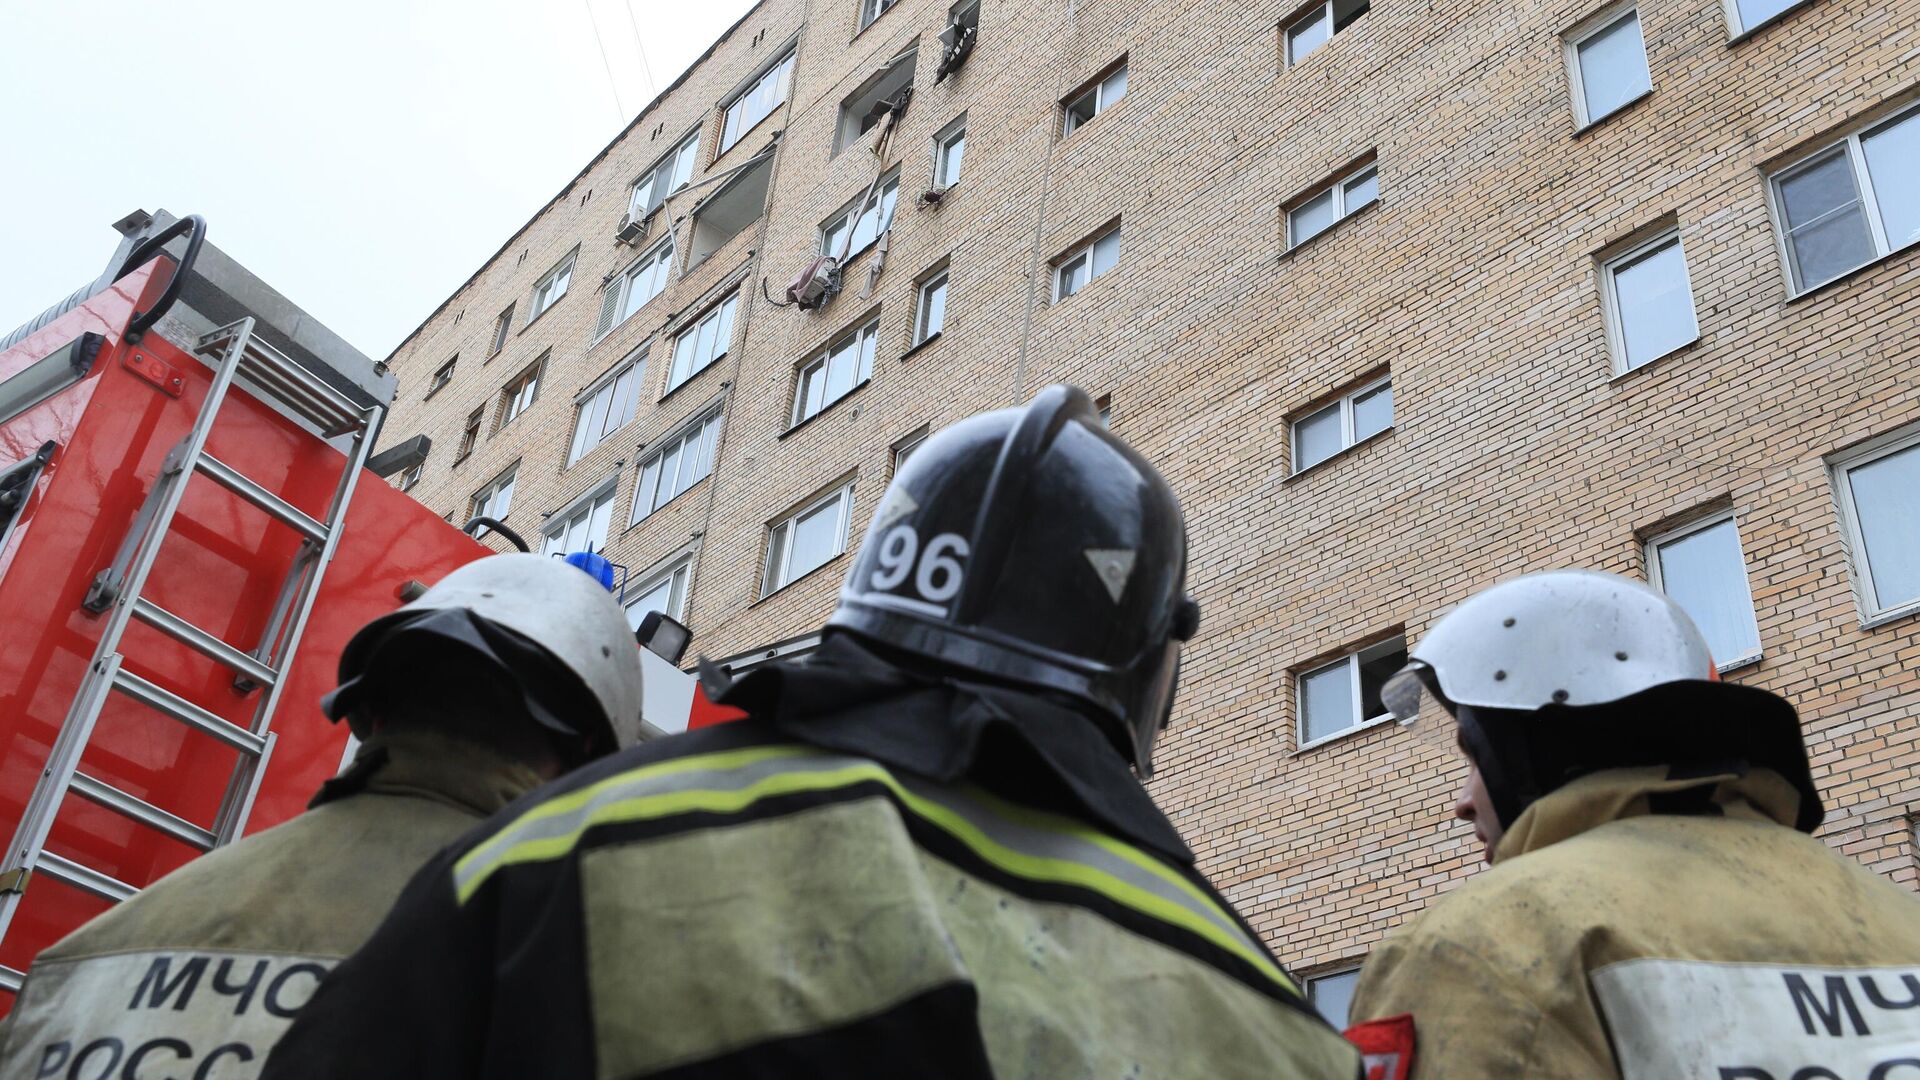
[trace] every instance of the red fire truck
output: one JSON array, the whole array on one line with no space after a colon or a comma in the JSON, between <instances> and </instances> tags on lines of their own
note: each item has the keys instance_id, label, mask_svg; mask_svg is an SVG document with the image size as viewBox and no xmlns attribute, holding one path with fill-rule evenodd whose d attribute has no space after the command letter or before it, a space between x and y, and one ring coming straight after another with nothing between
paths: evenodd
<instances>
[{"instance_id":1,"label":"red fire truck","mask_svg":"<svg viewBox=\"0 0 1920 1080\"><path fill-rule=\"evenodd\" d=\"M0 837L13 836L0 862L0 1006L3 1010L37 951L199 853L294 816L349 752L347 730L323 721L316 702L333 684L339 653L355 629L488 549L380 479L424 455L424 439L372 454L395 379L205 240L205 222L160 213L123 219L121 246L101 277L0 341L0 739ZM659 733L683 729L699 695L690 676L644 650L648 726Z\"/></svg>"}]
</instances>

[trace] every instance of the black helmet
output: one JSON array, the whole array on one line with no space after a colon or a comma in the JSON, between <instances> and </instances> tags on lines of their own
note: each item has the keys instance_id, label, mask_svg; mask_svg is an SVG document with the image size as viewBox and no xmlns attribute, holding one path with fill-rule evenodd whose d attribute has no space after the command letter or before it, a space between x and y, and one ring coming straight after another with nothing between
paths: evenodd
<instances>
[{"instance_id":1,"label":"black helmet","mask_svg":"<svg viewBox=\"0 0 1920 1080\"><path fill-rule=\"evenodd\" d=\"M1171 711L1180 645L1197 629L1198 608L1185 593L1186 546L1183 520L1173 490L1147 461L1104 428L1092 400L1080 389L1053 384L1026 406L979 414L933 434L899 470L879 506L829 625L882 645L998 681L1064 695L1086 707L1142 776L1151 775L1151 747Z\"/></svg>"}]
</instances>

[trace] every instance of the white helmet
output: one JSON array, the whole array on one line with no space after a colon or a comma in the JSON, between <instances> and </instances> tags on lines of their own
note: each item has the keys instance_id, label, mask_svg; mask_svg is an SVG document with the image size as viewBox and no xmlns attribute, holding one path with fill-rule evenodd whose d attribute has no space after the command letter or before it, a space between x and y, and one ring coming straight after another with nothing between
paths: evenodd
<instances>
[{"instance_id":1,"label":"white helmet","mask_svg":"<svg viewBox=\"0 0 1920 1080\"><path fill-rule=\"evenodd\" d=\"M632 745L641 739L642 675L636 642L620 606L598 580L561 560L532 554L510 553L484 557L459 567L406 606L368 622L348 643L340 660L341 688L329 696L326 709L335 719L351 707L354 684L367 669L376 647L390 628L433 612L461 610L518 635L537 646L577 679L598 704L617 749Z\"/></svg>"},{"instance_id":2,"label":"white helmet","mask_svg":"<svg viewBox=\"0 0 1920 1080\"><path fill-rule=\"evenodd\" d=\"M1381 700L1404 723L1417 716L1421 690L1428 684L1450 704L1527 711L1551 704L1580 706L1613 702L1665 683L1718 678L1704 637L1681 607L1665 594L1626 577L1588 570L1570 569L1532 573L1497 584L1472 596L1435 624L1409 654L1409 663L1384 686Z\"/></svg>"}]
</instances>

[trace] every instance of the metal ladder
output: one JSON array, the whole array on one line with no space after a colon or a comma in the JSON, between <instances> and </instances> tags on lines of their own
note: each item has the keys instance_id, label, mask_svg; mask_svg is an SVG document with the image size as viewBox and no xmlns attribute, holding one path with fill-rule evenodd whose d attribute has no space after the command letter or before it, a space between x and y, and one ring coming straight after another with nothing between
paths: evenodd
<instances>
[{"instance_id":1,"label":"metal ladder","mask_svg":"<svg viewBox=\"0 0 1920 1080\"><path fill-rule=\"evenodd\" d=\"M31 879L38 873L116 903L136 894L137 888L92 868L44 849L57 812L68 791L204 852L239 838L250 812L277 736L268 728L295 653L383 412L381 405L360 406L260 339L249 316L202 337L195 352L211 361L215 375L189 435L171 451L112 564L96 578L86 600L88 609L109 613L96 650L0 866L0 940L4 938ZM246 653L141 595L193 474L201 474L305 537L256 649ZM240 753L211 828L199 826L79 770L96 722L112 692L122 693ZM208 437L236 375L245 375L263 396L318 427L328 439L352 434L347 463L323 522L313 518L205 450ZM124 669L120 641L134 619L234 671L236 689L264 688L245 728ZM0 988L18 990L24 974L0 964Z\"/></svg>"}]
</instances>

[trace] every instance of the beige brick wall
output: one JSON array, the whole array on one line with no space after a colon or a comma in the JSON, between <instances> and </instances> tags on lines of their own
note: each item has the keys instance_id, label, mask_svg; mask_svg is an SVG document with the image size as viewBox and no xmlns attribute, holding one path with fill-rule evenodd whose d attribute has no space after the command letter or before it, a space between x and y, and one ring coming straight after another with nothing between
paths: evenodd
<instances>
[{"instance_id":1,"label":"beige brick wall","mask_svg":"<svg viewBox=\"0 0 1920 1080\"><path fill-rule=\"evenodd\" d=\"M854 0L764 0L395 353L402 386L389 438L427 432L436 444L416 496L459 519L473 490L518 460L511 524L537 534L542 513L617 475L611 556L639 571L689 546L697 553L687 614L701 652L721 656L812 630L832 607L845 557L765 599L758 593L768 522L836 479L856 476L855 542L890 473L889 446L915 429L1024 399L1054 379L1113 396L1114 428L1160 463L1185 502L1193 540L1192 584L1205 612L1154 789L1215 876L1289 963L1309 971L1340 965L1478 866L1465 829L1446 818L1460 771L1445 734L1375 726L1299 753L1294 677L1306 666L1402 630L1412 637L1475 588L1524 570L1572 564L1643 575L1649 531L1711 505L1736 510L1765 656L1736 675L1799 702L1831 805L1824 838L1899 882L1916 885L1912 816L1920 796L1920 622L1910 618L1863 630L1824 456L1920 419L1920 263L1910 248L1814 294L1789 300L1769 219L1763 169L1920 90L1920 0L1817 0L1733 44L1716 0L1645 0L1640 9L1654 93L1576 135L1559 35L1600 8L1589 0L1529 0L1448 8L1384 0L1295 68L1278 63L1279 7L1126 0L984 1L979 49L956 78L931 82L946 0L905 0L856 36ZM629 182L696 124L703 132L699 177L734 167L783 131L767 214L596 345L599 280L637 254L613 241ZM1615 378L1600 306L1595 253L1667 217L1679 222L1701 340L1655 364ZM862 300L875 252L851 264L846 293L812 314L767 304L814 252L818 223L897 160L903 181L884 272ZM1290 477L1288 419L1384 368L1397 394L1393 430L1306 473ZM637 525L625 528L642 450L724 395L726 424L713 476ZM837 104L881 62L918 39L918 92L882 162L861 145L831 154ZM796 364L875 308L881 331L871 383L788 433ZM654 335L637 419L571 468L572 395ZM662 399L672 317L744 273L734 344L725 359ZM1281 207L1369 152L1378 156L1381 202L1285 256ZM799 51L790 104L713 162L725 95L792 38ZM535 407L456 464L461 419L547 348L554 355ZM1067 301L1050 303L1050 261L1116 218L1124 231L1119 266ZM1109 111L1062 139L1059 99L1125 54L1130 89ZM942 340L907 357L916 276L950 258L949 320ZM964 110L970 120L963 180L935 209L913 206L930 181L933 134ZM579 263L569 295L532 326L522 326L533 282L577 244ZM516 330L501 357L484 358L494 314L515 302ZM453 384L422 401L431 371L459 352Z\"/></svg>"}]
</instances>

